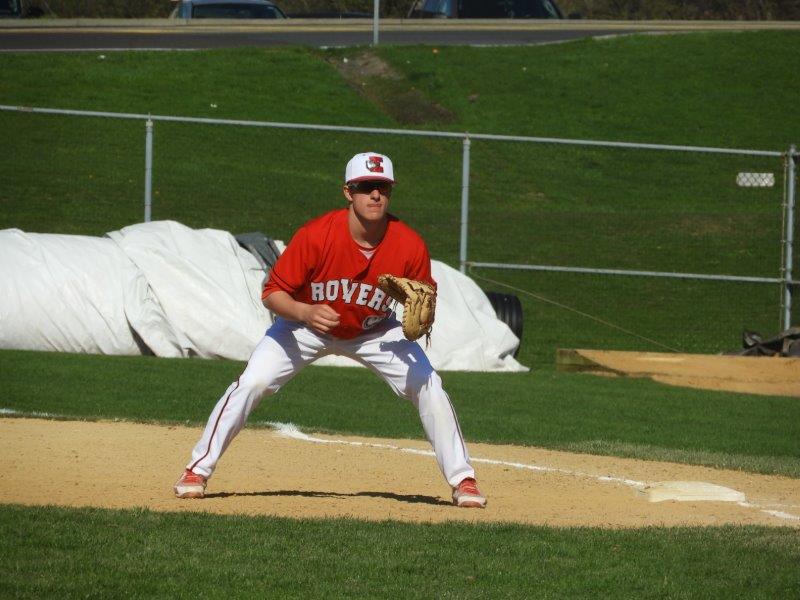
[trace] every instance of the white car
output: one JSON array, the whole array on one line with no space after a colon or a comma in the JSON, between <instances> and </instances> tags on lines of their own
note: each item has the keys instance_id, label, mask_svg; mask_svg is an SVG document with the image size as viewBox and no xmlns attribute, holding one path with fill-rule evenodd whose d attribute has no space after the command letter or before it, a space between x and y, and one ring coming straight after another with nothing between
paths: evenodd
<instances>
[{"instance_id":1,"label":"white car","mask_svg":"<svg viewBox=\"0 0 800 600\"><path fill-rule=\"evenodd\" d=\"M171 14L169 18L190 19L208 18L213 19L285 19L286 15L277 5L267 0L181 0Z\"/></svg>"}]
</instances>

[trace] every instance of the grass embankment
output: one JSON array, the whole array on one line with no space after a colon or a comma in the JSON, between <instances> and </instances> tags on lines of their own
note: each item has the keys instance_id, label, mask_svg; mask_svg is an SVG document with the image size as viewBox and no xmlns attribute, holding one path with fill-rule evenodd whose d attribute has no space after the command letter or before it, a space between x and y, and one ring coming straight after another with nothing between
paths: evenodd
<instances>
[{"instance_id":1,"label":"grass embankment","mask_svg":"<svg viewBox=\"0 0 800 600\"><path fill-rule=\"evenodd\" d=\"M794 106L798 90L790 49L798 38L792 32L633 37L536 47L477 48L382 47L377 52L391 70L345 80L333 66L365 50L247 49L181 53L2 55L2 103L114 111L381 127L398 127L780 150L800 139ZM592 267L777 276L780 264L781 189L738 189L733 182L738 171L770 171L782 178L781 160L474 141L472 149L469 257L474 260ZM156 123L153 217L237 232L258 230L284 240L305 220L342 202L338 191L343 161L357 149L377 147L394 157L400 180L392 208L424 234L434 258L456 265L458 260L461 142L418 138ZM0 131L9 144L8 158L0 165L0 226L35 231L98 235L142 220L143 123L1 113ZM744 327L770 335L779 329L779 289L768 286L485 271L477 272L594 315L679 350L713 352L736 349ZM521 293L527 321L520 359L526 364L551 365L556 346L655 350L659 347ZM486 289L501 289L495 284L480 281Z\"/></svg>"}]
</instances>

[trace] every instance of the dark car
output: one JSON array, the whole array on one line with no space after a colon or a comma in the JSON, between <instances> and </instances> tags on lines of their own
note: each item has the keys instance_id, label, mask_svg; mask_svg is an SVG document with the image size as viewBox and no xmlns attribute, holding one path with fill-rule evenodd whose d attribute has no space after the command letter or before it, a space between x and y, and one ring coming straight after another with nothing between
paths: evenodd
<instances>
[{"instance_id":1,"label":"dark car","mask_svg":"<svg viewBox=\"0 0 800 600\"><path fill-rule=\"evenodd\" d=\"M563 14L553 0L418 0L412 7L409 16L427 18L492 18L525 19L564 19Z\"/></svg>"},{"instance_id":2,"label":"dark car","mask_svg":"<svg viewBox=\"0 0 800 600\"><path fill-rule=\"evenodd\" d=\"M17 18L22 16L22 8L20 0L0 0L0 17Z\"/></svg>"},{"instance_id":3,"label":"dark car","mask_svg":"<svg viewBox=\"0 0 800 600\"><path fill-rule=\"evenodd\" d=\"M325 11L323 12L314 12L292 13L286 14L290 18L328 19L354 19L373 18L373 14L366 12L344 11Z\"/></svg>"},{"instance_id":4,"label":"dark car","mask_svg":"<svg viewBox=\"0 0 800 600\"><path fill-rule=\"evenodd\" d=\"M265 0L181 0L170 16L171 18L190 19L208 18L213 19L285 19L286 15L279 7L272 2Z\"/></svg>"}]
</instances>

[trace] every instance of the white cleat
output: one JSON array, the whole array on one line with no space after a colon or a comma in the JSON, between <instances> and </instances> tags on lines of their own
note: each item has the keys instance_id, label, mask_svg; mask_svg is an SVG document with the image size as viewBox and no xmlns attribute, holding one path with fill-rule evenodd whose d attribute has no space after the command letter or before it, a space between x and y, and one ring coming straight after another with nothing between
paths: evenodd
<instances>
[{"instance_id":1,"label":"white cleat","mask_svg":"<svg viewBox=\"0 0 800 600\"><path fill-rule=\"evenodd\" d=\"M487 502L486 498L482 495L477 486L475 479L471 478L466 478L459 483L457 487L453 489L453 505L466 508L485 508Z\"/></svg>"},{"instance_id":2,"label":"white cleat","mask_svg":"<svg viewBox=\"0 0 800 600\"><path fill-rule=\"evenodd\" d=\"M206 483L206 478L187 469L178 481L174 484L174 492L176 497L184 499L189 498L203 498L205 493Z\"/></svg>"}]
</instances>

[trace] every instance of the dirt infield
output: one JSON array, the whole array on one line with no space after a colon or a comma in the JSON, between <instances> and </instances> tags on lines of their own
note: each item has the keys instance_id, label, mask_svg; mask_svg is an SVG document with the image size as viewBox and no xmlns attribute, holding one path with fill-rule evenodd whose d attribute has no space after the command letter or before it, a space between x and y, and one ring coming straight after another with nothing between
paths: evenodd
<instances>
[{"instance_id":1,"label":"dirt infield","mask_svg":"<svg viewBox=\"0 0 800 600\"><path fill-rule=\"evenodd\" d=\"M567 453L506 445L469 445L481 485L490 500L486 510L456 509L450 505L449 490L438 470L427 442L315 435L311 438L287 426L279 429L245 429L228 450L208 488L208 497L202 500L176 500L170 490L200 432L199 428L147 425L122 422L55 421L40 419L2 418L0 426L0 503L121 508L143 507L160 511L197 511L305 518L349 517L369 520L507 522L561 526L637 527L651 525L689 525L754 524L800 527L800 480L683 465ZM744 494L744 501L648 501L649 485L663 481L706 482Z\"/></svg>"},{"instance_id":2,"label":"dirt infield","mask_svg":"<svg viewBox=\"0 0 800 600\"><path fill-rule=\"evenodd\" d=\"M557 357L558 369L569 371L583 371L594 374L639 377L648 377L658 382L676 386L764 395L774 395L800 397L800 358L736 356L591 350L587 349L559 349Z\"/></svg>"}]
</instances>

